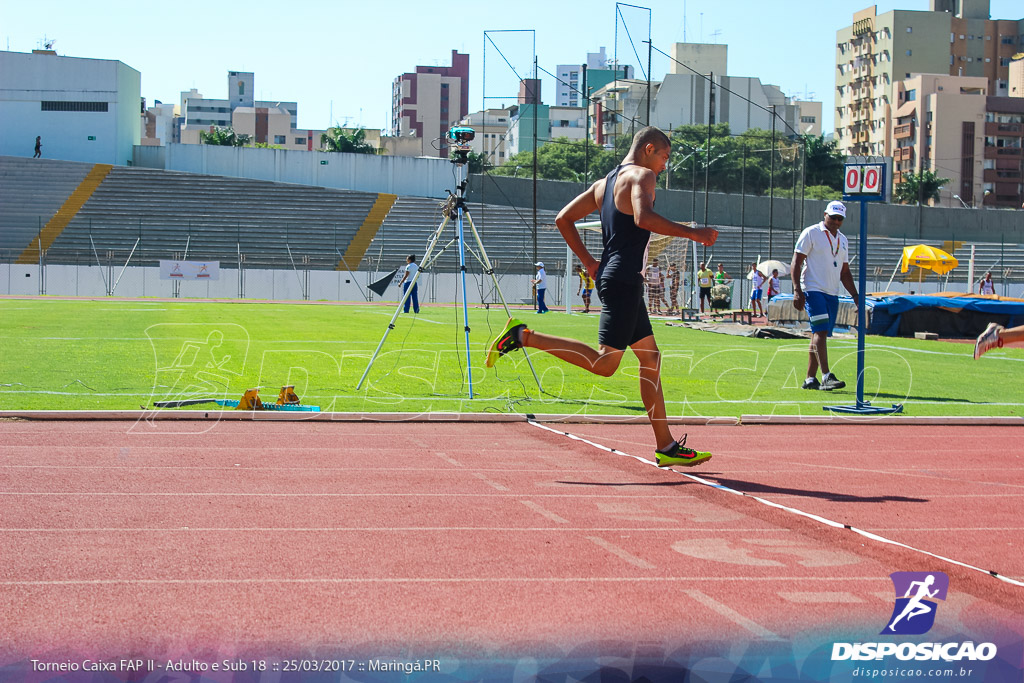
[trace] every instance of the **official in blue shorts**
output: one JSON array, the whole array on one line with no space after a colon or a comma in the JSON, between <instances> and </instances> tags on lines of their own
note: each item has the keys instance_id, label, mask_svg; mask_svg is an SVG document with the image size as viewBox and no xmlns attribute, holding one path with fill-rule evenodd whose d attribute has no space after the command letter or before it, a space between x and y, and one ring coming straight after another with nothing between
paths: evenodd
<instances>
[{"instance_id":1,"label":"official in blue shorts","mask_svg":"<svg viewBox=\"0 0 1024 683\"><path fill-rule=\"evenodd\" d=\"M807 376L801 388L828 391L844 388L846 384L830 372L827 353L827 337L831 335L837 318L840 288L844 287L856 302L859 296L849 267L849 248L847 238L839 230L846 215L846 207L842 202L834 201L827 204L822 221L805 229L797 240L791 270L794 294L794 305L797 310L806 310L811 326L812 337L810 346ZM816 377L819 366L822 372L822 380Z\"/></svg>"}]
</instances>

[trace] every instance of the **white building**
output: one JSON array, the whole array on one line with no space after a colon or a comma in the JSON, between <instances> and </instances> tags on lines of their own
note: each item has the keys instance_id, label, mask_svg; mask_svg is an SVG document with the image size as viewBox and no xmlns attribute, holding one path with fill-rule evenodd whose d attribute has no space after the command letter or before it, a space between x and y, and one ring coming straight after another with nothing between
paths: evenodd
<instances>
[{"instance_id":1,"label":"white building","mask_svg":"<svg viewBox=\"0 0 1024 683\"><path fill-rule=\"evenodd\" d=\"M3 133L0 137L0 155L33 157L36 136L41 138L42 156L65 160L122 165L130 165L134 146L140 142L141 76L138 71L118 61L58 56L54 51L38 50L32 53L0 52L0 119L3 123Z\"/></svg>"},{"instance_id":2,"label":"white building","mask_svg":"<svg viewBox=\"0 0 1024 683\"><path fill-rule=\"evenodd\" d=\"M263 109L282 109L288 112L290 129L297 128L297 102L258 101L254 100L254 74L250 72L228 71L228 99L207 99L195 89L181 93L180 111L184 117L182 136L182 142L198 142L198 131L209 131L211 126L218 127L229 127L233 125L233 112L240 107L247 107Z\"/></svg>"},{"instance_id":3,"label":"white building","mask_svg":"<svg viewBox=\"0 0 1024 683\"><path fill-rule=\"evenodd\" d=\"M470 142L471 151L476 154L485 156L488 162L496 167L503 164L509 156L508 133L512 116L509 108L501 108L475 112L460 121L458 125L472 127L475 132L474 140Z\"/></svg>"},{"instance_id":4,"label":"white building","mask_svg":"<svg viewBox=\"0 0 1024 683\"><path fill-rule=\"evenodd\" d=\"M556 86L555 106L561 106L578 107L583 106L583 70L582 65L558 65L556 72L557 77ZM609 68L605 47L601 47L597 53L587 53L586 65L588 70L597 70Z\"/></svg>"},{"instance_id":5,"label":"white building","mask_svg":"<svg viewBox=\"0 0 1024 683\"><path fill-rule=\"evenodd\" d=\"M141 120L141 139L140 144L144 146L160 146L180 142L180 120L178 106L171 104L165 104L157 100L154 105L143 112Z\"/></svg>"}]
</instances>

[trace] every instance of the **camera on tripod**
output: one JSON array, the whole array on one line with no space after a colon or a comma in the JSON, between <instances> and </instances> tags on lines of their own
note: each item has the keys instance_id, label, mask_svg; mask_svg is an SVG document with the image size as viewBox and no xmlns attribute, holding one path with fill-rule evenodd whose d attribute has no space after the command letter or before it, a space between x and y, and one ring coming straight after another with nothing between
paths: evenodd
<instances>
[{"instance_id":1,"label":"camera on tripod","mask_svg":"<svg viewBox=\"0 0 1024 683\"><path fill-rule=\"evenodd\" d=\"M450 143L453 151L451 158L452 163L458 165L464 165L468 163L468 156L470 149L469 143L475 138L475 132L473 128L462 126L456 126L448 130L446 136Z\"/></svg>"},{"instance_id":2,"label":"camera on tripod","mask_svg":"<svg viewBox=\"0 0 1024 683\"><path fill-rule=\"evenodd\" d=\"M449 140L459 146L465 146L475 138L475 132L473 128L462 126L456 126L458 127L453 127L446 133Z\"/></svg>"}]
</instances>

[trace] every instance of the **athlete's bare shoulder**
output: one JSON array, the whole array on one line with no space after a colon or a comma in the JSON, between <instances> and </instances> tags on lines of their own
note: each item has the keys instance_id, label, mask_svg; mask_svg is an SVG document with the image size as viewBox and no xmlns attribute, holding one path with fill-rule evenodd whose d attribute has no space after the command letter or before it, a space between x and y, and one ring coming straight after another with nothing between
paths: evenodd
<instances>
[{"instance_id":1,"label":"athlete's bare shoulder","mask_svg":"<svg viewBox=\"0 0 1024 683\"><path fill-rule=\"evenodd\" d=\"M622 212L629 215L633 215L633 194L635 188L643 188L649 185L653 188L654 173L648 168L633 163L622 167L616 182L614 191L616 207Z\"/></svg>"}]
</instances>

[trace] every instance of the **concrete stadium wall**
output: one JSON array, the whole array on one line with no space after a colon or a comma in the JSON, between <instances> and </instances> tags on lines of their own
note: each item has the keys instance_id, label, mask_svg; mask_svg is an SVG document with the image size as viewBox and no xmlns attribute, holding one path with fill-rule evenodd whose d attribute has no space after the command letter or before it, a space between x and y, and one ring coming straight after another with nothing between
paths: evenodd
<instances>
[{"instance_id":1,"label":"concrete stadium wall","mask_svg":"<svg viewBox=\"0 0 1024 683\"><path fill-rule=\"evenodd\" d=\"M164 147L134 147L134 165L143 167L202 174L219 175L358 191L391 193L405 196L446 197L445 189L453 189L452 165L445 159L418 157L317 152L260 148L240 148L210 145L169 144Z\"/></svg>"},{"instance_id":2,"label":"concrete stadium wall","mask_svg":"<svg viewBox=\"0 0 1024 683\"><path fill-rule=\"evenodd\" d=\"M136 266L46 265L42 272L38 264L0 263L0 296L40 296L41 282L45 296L106 297L107 281L116 282L114 297L174 297L174 285L180 285L180 298L197 298L293 301L302 301L304 270L245 268L240 284L237 268L221 267L218 280L174 282L160 279L160 268ZM361 302L367 286L387 273L359 271L353 275L343 271L310 270L308 274L309 301ZM420 304L451 304L461 300L461 279L455 273L430 273L421 277L418 284ZM520 306L532 300L532 290L528 277L518 274L498 277L504 298L511 305ZM486 302L495 305L498 300L489 279L476 274L467 279L467 299L471 306ZM549 289L547 303L552 306L561 305L564 294L564 279L556 274L548 275ZM393 283L382 298L370 292L373 302L396 305L403 292ZM574 296L574 305L579 306L581 301Z\"/></svg>"},{"instance_id":3,"label":"concrete stadium wall","mask_svg":"<svg viewBox=\"0 0 1024 683\"><path fill-rule=\"evenodd\" d=\"M883 204L873 203L868 207L868 234L926 242L951 240L1024 244L1024 210L958 209ZM710 193L708 199L707 224L729 226L768 227L771 212L771 225L780 231L780 239L788 245L790 230L799 230L820 220L827 202L818 200L797 201L775 197L773 207L768 197ZM467 190L468 201L517 206L522 210L532 208L533 194L532 179L486 175L470 175ZM675 220L704 222L704 194L699 190L694 194L687 190L658 190L656 204L658 212ZM537 209L558 210L586 188L580 183L540 180L537 184ZM858 202L849 202L844 231L847 235L857 235L860 223L860 207Z\"/></svg>"}]
</instances>

